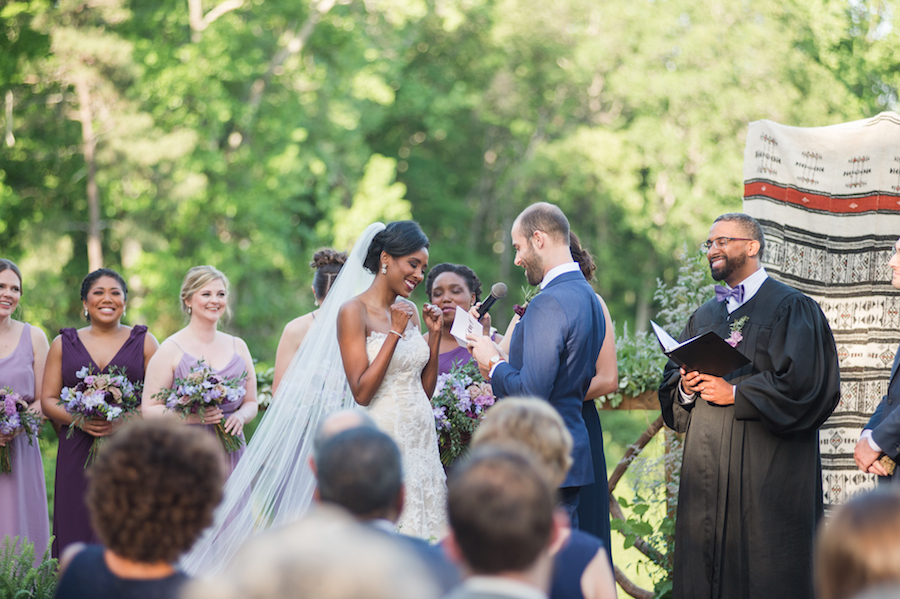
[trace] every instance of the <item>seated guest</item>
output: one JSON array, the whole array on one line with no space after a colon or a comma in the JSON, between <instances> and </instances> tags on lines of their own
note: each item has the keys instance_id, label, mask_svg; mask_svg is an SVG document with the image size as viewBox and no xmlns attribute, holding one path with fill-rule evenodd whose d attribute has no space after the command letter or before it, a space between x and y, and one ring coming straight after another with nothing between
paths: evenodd
<instances>
[{"instance_id":1,"label":"seated guest","mask_svg":"<svg viewBox=\"0 0 900 599\"><path fill-rule=\"evenodd\" d=\"M347 510L361 522L372 526L387 533L413 551L423 560L445 593L459 583L459 574L440 549L422 539L393 532L403 508L404 494L402 467L399 449L389 436L373 427L359 426L338 433L326 441L316 453L316 467L318 485L315 497L321 503L337 505Z\"/></svg>"},{"instance_id":2,"label":"seated guest","mask_svg":"<svg viewBox=\"0 0 900 599\"><path fill-rule=\"evenodd\" d=\"M189 584L180 599L437 599L441 594L413 554L381 533L358 523L341 510L321 506L296 523L261 534L248 541L238 552L224 573L208 579L197 579Z\"/></svg>"},{"instance_id":3,"label":"seated guest","mask_svg":"<svg viewBox=\"0 0 900 599\"><path fill-rule=\"evenodd\" d=\"M817 599L851 599L872 588L890 585L900 586L900 492L889 487L857 496L838 508L830 519L820 522L816 543L814 568Z\"/></svg>"},{"instance_id":4,"label":"seated guest","mask_svg":"<svg viewBox=\"0 0 900 599\"><path fill-rule=\"evenodd\" d=\"M188 577L174 566L180 556L189 550L205 528L211 524L214 510L221 498L224 481L224 464L219 447L212 436L167 420L137 420L122 427L100 454L89 471L87 502L92 524L103 545L74 545L67 549L63 559L67 565L56 593L56 599L165 599L176 596Z\"/></svg>"},{"instance_id":5,"label":"seated guest","mask_svg":"<svg viewBox=\"0 0 900 599\"><path fill-rule=\"evenodd\" d=\"M448 552L470 575L462 585L449 595L447 599L543 599L547 597L553 565L551 549L560 530L554 515L554 492L541 471L524 453L497 448L477 448L451 471L448 483L448 508L451 531L445 542Z\"/></svg>"},{"instance_id":6,"label":"seated guest","mask_svg":"<svg viewBox=\"0 0 900 599\"><path fill-rule=\"evenodd\" d=\"M572 438L558 412L545 401L528 398L507 398L493 406L473 436L472 447L505 446L524 446L542 469L546 479L557 489L571 465ZM600 538L565 525L561 532L562 549L555 554L555 564L550 595L550 599L606 599L616 597L615 581L606 550Z\"/></svg>"},{"instance_id":7,"label":"seated guest","mask_svg":"<svg viewBox=\"0 0 900 599\"><path fill-rule=\"evenodd\" d=\"M467 347L461 347L450 333L458 306L467 312L480 301L482 291L480 281L472 269L464 265L442 263L435 266L430 270L426 280L426 293L430 302L442 309L443 319L443 328L441 334L438 373L442 374L450 372L454 366L468 363L472 357ZM498 344L504 337L491 331L490 315L486 314L482 319L485 335L489 335Z\"/></svg>"}]
</instances>

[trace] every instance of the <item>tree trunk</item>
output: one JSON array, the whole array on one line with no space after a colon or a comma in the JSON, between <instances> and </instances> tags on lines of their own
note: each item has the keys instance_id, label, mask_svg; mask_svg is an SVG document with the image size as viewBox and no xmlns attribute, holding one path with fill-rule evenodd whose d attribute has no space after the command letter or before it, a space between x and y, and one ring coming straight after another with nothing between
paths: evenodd
<instances>
[{"instance_id":1,"label":"tree trunk","mask_svg":"<svg viewBox=\"0 0 900 599\"><path fill-rule=\"evenodd\" d=\"M82 127L83 145L83 152L87 173L87 187L86 191L88 206L87 251L88 255L88 268L89 272L103 267L102 242L101 236L100 219L99 193L96 181L96 164L95 157L96 139L93 129L93 117L91 99L91 94L88 83L83 79L79 79L75 84L76 91L79 101L79 118Z\"/></svg>"}]
</instances>

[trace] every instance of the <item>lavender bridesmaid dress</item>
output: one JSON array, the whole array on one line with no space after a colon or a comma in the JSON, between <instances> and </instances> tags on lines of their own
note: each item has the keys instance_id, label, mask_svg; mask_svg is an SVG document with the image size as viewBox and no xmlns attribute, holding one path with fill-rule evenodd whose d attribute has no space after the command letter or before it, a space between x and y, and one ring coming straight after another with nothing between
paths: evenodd
<instances>
[{"instance_id":1,"label":"lavender bridesmaid dress","mask_svg":"<svg viewBox=\"0 0 900 599\"><path fill-rule=\"evenodd\" d=\"M26 435L20 434L9 444L12 473L0 474L0 540L4 536L26 538L34 544L36 562L40 561L49 541L49 521L47 501L47 492L38 440L34 439L30 445ZM0 388L8 387L30 403L35 400L35 381L33 348L31 338L30 325L25 325L18 344L10 355L0 360Z\"/></svg>"},{"instance_id":2,"label":"lavender bridesmaid dress","mask_svg":"<svg viewBox=\"0 0 900 599\"><path fill-rule=\"evenodd\" d=\"M81 542L97 544L99 540L93 531L85 501L87 486L84 466L94 438L77 427L72 429L72 436L68 438L69 426L65 425L60 429L56 471L53 526L54 541L53 546L53 556L58 557L61 550L72 543ZM142 383L144 378L144 340L147 330L147 326L135 325L128 338L106 368L100 370L79 338L74 328L60 329L62 340L62 384L68 388L80 382L75 373L86 365L95 372L106 373L113 366L123 369L126 376L132 383Z\"/></svg>"},{"instance_id":3,"label":"lavender bridesmaid dress","mask_svg":"<svg viewBox=\"0 0 900 599\"><path fill-rule=\"evenodd\" d=\"M226 366L220 370L212 369L225 379L237 378L248 374L245 362L241 356L235 352ZM185 351L174 372L174 378L185 378L200 361ZM226 463L228 467L227 476L231 474L237 465L240 458L244 454L245 444L233 453L226 454ZM224 414L226 419L239 408L243 400L223 403L219 406ZM215 425L191 424L207 431L212 435L216 435ZM244 439L243 433L239 436Z\"/></svg>"}]
</instances>

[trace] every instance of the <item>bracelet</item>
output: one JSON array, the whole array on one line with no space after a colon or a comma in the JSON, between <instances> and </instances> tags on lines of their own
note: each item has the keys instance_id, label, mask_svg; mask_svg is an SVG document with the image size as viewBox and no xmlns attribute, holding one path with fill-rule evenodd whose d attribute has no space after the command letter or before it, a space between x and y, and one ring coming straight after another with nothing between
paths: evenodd
<instances>
[{"instance_id":1,"label":"bracelet","mask_svg":"<svg viewBox=\"0 0 900 599\"><path fill-rule=\"evenodd\" d=\"M392 333L398 336L398 338L402 339L403 337L404 336L400 333L390 328L389 333Z\"/></svg>"}]
</instances>

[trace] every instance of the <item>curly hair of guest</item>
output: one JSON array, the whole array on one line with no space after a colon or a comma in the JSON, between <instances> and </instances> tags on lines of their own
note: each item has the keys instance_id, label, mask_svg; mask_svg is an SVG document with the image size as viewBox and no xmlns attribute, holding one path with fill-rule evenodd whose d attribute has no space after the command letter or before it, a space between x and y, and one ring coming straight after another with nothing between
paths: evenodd
<instances>
[{"instance_id":1,"label":"curly hair of guest","mask_svg":"<svg viewBox=\"0 0 900 599\"><path fill-rule=\"evenodd\" d=\"M123 558L142 563L173 563L194 544L205 528L211 524L214 510L221 499L225 479L222 457L213 437L195 429L167 420L137 420L122 427L103 449L88 472L89 485L86 499L93 527L104 546Z\"/></svg>"}]
</instances>

